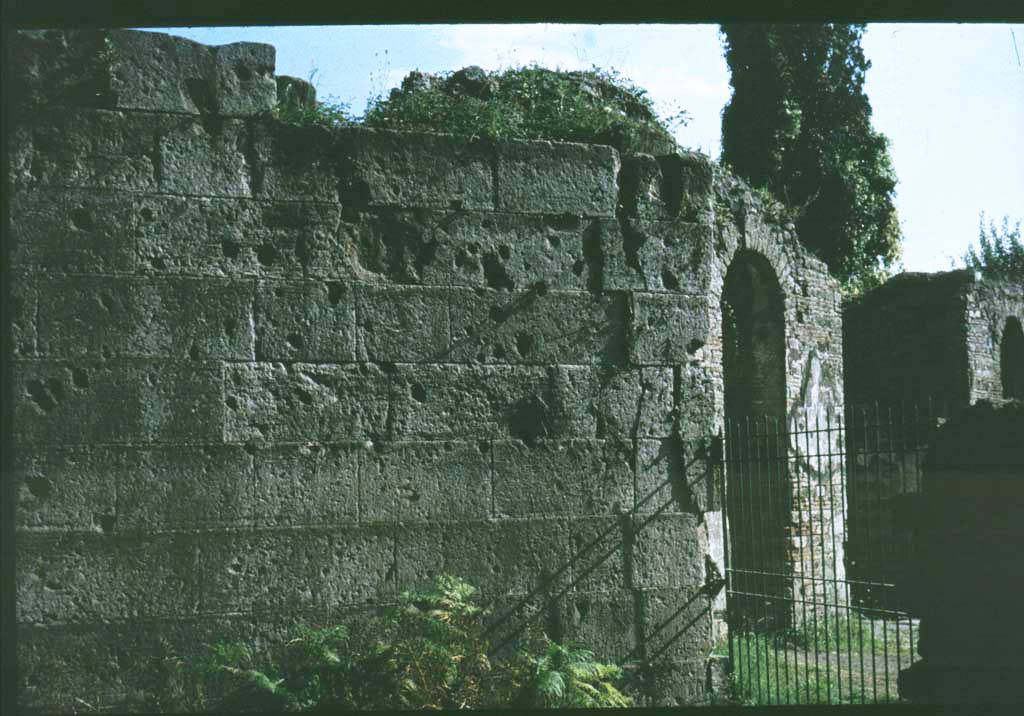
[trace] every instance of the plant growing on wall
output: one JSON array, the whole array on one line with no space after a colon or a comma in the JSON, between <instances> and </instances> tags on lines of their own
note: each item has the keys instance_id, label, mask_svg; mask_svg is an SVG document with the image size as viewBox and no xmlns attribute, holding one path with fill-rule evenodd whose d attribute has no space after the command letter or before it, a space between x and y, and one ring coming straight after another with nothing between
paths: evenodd
<instances>
[{"instance_id":1,"label":"plant growing on wall","mask_svg":"<svg viewBox=\"0 0 1024 716\"><path fill-rule=\"evenodd\" d=\"M979 217L979 232L977 249L971 244L962 258L967 268L973 268L990 277L1020 281L1024 281L1024 244L1021 237L1021 221L1017 221L1011 228L1008 216L1004 216L999 229L990 219L986 227L984 212Z\"/></svg>"},{"instance_id":2,"label":"plant growing on wall","mask_svg":"<svg viewBox=\"0 0 1024 716\"><path fill-rule=\"evenodd\" d=\"M363 117L352 116L345 105L330 101L306 105L282 100L277 115L284 120L331 127L359 124L375 128L460 134L478 137L535 139L607 144L628 152L670 153L677 147L669 128L686 123L688 117L683 110L668 118L660 118L645 90L639 88L613 70L559 71L534 65L491 73L474 66L436 75L412 71L388 96L374 98Z\"/></svg>"}]
</instances>

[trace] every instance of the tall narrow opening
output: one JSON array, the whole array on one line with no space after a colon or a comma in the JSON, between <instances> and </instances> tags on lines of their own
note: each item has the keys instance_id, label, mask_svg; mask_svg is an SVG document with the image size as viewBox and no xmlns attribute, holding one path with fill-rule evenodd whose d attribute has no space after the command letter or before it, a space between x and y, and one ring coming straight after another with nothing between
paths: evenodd
<instances>
[{"instance_id":1,"label":"tall narrow opening","mask_svg":"<svg viewBox=\"0 0 1024 716\"><path fill-rule=\"evenodd\" d=\"M787 567L788 544L786 526L790 520L791 500L787 469L785 335L783 295L776 275L767 258L750 250L737 252L725 276L722 299L724 392L727 458L727 497L730 567L735 598L730 600L729 621L740 626L781 627L790 621L792 584Z\"/></svg>"},{"instance_id":2,"label":"tall narrow opening","mask_svg":"<svg viewBox=\"0 0 1024 716\"><path fill-rule=\"evenodd\" d=\"M1021 322L1018 318L1012 316L1006 319L1000 347L1000 369L1003 397L1024 400L1024 332Z\"/></svg>"}]
</instances>

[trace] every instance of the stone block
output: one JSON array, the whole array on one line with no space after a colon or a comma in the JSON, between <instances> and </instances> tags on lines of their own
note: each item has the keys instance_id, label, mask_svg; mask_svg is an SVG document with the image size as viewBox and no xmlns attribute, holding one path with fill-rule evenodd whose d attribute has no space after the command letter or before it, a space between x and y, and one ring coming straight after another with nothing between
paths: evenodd
<instances>
[{"instance_id":1,"label":"stone block","mask_svg":"<svg viewBox=\"0 0 1024 716\"><path fill-rule=\"evenodd\" d=\"M713 646L711 627L712 617L709 598L697 587L682 588L640 589L635 592L639 604L638 637L643 644L646 662L663 662L705 663ZM700 675L702 682L704 674L702 668Z\"/></svg>"},{"instance_id":2,"label":"stone block","mask_svg":"<svg viewBox=\"0 0 1024 716\"><path fill-rule=\"evenodd\" d=\"M13 193L10 200L10 260L13 268L30 272L34 275L53 274L127 272L134 271L138 264L135 235L136 219L131 198L110 193L92 191L40 189Z\"/></svg>"},{"instance_id":3,"label":"stone block","mask_svg":"<svg viewBox=\"0 0 1024 716\"><path fill-rule=\"evenodd\" d=\"M716 449L710 438L699 438L682 440L675 435L661 440L637 440L637 512L687 512L702 513L720 508L721 499L720 464L711 454Z\"/></svg>"},{"instance_id":4,"label":"stone block","mask_svg":"<svg viewBox=\"0 0 1024 716\"><path fill-rule=\"evenodd\" d=\"M563 214L577 216L614 217L618 200L617 176L619 168L618 152L607 146L534 141L507 140L497 143L496 197L498 210L521 213Z\"/></svg>"},{"instance_id":5,"label":"stone block","mask_svg":"<svg viewBox=\"0 0 1024 716\"><path fill-rule=\"evenodd\" d=\"M626 268L634 276L626 282L645 291L681 293L692 295L703 295L709 291L711 281L713 245L713 231L709 223L659 222L630 219L620 223L622 241L621 256Z\"/></svg>"},{"instance_id":6,"label":"stone block","mask_svg":"<svg viewBox=\"0 0 1024 716\"><path fill-rule=\"evenodd\" d=\"M268 530L204 535L201 558L202 592L200 613L216 613L273 610L294 610L362 603L385 596L393 591L395 543L391 532L372 528L353 527L294 530Z\"/></svg>"},{"instance_id":7,"label":"stone block","mask_svg":"<svg viewBox=\"0 0 1024 716\"><path fill-rule=\"evenodd\" d=\"M17 621L21 623L88 622L193 614L198 610L200 600L197 537L185 534L146 535L142 534L110 535L82 533L22 533L17 536L16 592Z\"/></svg>"},{"instance_id":8,"label":"stone block","mask_svg":"<svg viewBox=\"0 0 1024 716\"><path fill-rule=\"evenodd\" d=\"M575 592L602 593L625 591L629 588L629 571L631 567L632 542L628 517L579 518L570 520L568 524L570 547L571 587Z\"/></svg>"},{"instance_id":9,"label":"stone block","mask_svg":"<svg viewBox=\"0 0 1024 716\"><path fill-rule=\"evenodd\" d=\"M384 435L389 408L389 376L372 363L359 365L255 363L251 364L230 364L225 366L225 394L224 439L228 442L331 442L362 439Z\"/></svg>"},{"instance_id":10,"label":"stone block","mask_svg":"<svg viewBox=\"0 0 1024 716\"><path fill-rule=\"evenodd\" d=\"M116 530L143 530L245 525L252 522L253 514L253 459L241 446L208 445L184 449L164 447L151 449L125 448L116 456L117 471L114 477L117 492Z\"/></svg>"},{"instance_id":11,"label":"stone block","mask_svg":"<svg viewBox=\"0 0 1024 716\"><path fill-rule=\"evenodd\" d=\"M259 281L256 293L256 358L261 361L292 361L334 363L352 362L356 357L356 296L351 286L342 282L287 281Z\"/></svg>"},{"instance_id":12,"label":"stone block","mask_svg":"<svg viewBox=\"0 0 1024 716\"><path fill-rule=\"evenodd\" d=\"M167 196L147 196L134 199L137 222L139 269L147 272L160 273L223 276L255 276L279 278L296 278L310 276L352 275L351 268L343 269L344 258L338 255L336 235L341 210L338 206L293 202L268 202L239 199L190 198Z\"/></svg>"},{"instance_id":13,"label":"stone block","mask_svg":"<svg viewBox=\"0 0 1024 716\"><path fill-rule=\"evenodd\" d=\"M251 196L253 188L252 166L247 147L250 141L250 131L244 121L216 116L197 118L184 116L164 115L157 122L159 162L157 177L160 192L204 196Z\"/></svg>"},{"instance_id":14,"label":"stone block","mask_svg":"<svg viewBox=\"0 0 1024 716\"><path fill-rule=\"evenodd\" d=\"M393 434L396 439L437 439L521 437L538 435L544 430L551 412L547 368L527 366L477 366L448 364L432 365L403 364L398 366L393 388Z\"/></svg>"},{"instance_id":15,"label":"stone block","mask_svg":"<svg viewBox=\"0 0 1024 716\"><path fill-rule=\"evenodd\" d=\"M75 448L19 450L15 453L13 461L13 476L16 486L16 527L64 528L85 531L99 528L102 519L116 514L116 483L124 471L123 450L95 447Z\"/></svg>"},{"instance_id":16,"label":"stone block","mask_svg":"<svg viewBox=\"0 0 1024 716\"><path fill-rule=\"evenodd\" d=\"M317 126L302 126L270 120L253 123L253 152L258 169L254 177L253 195L269 199L330 202L339 202L338 156L333 133L328 129Z\"/></svg>"},{"instance_id":17,"label":"stone block","mask_svg":"<svg viewBox=\"0 0 1024 716\"><path fill-rule=\"evenodd\" d=\"M520 441L500 441L494 443L494 509L497 516L520 517L536 515L603 515L624 513L631 509L633 501L633 475L628 451L616 443L591 440L575 440L563 441L541 440L529 445Z\"/></svg>"},{"instance_id":18,"label":"stone block","mask_svg":"<svg viewBox=\"0 0 1024 716\"><path fill-rule=\"evenodd\" d=\"M450 344L449 290L420 287L381 287L361 286L356 289L356 320L358 335L357 354L361 360L408 363L434 361L447 358Z\"/></svg>"},{"instance_id":19,"label":"stone block","mask_svg":"<svg viewBox=\"0 0 1024 716\"><path fill-rule=\"evenodd\" d=\"M154 32L130 30L90 30L56 30L20 32L13 36L18 70L14 79L22 102L28 105L42 105L113 108L178 113L210 113L243 116L269 111L276 102L276 84L273 78L276 51L272 45L252 43L207 46L187 39Z\"/></svg>"},{"instance_id":20,"label":"stone block","mask_svg":"<svg viewBox=\"0 0 1024 716\"><path fill-rule=\"evenodd\" d=\"M8 285L9 289L7 304L11 330L11 353L14 358L30 358L35 356L37 351L37 334L36 317L38 309L38 295L34 278L27 276L14 276Z\"/></svg>"},{"instance_id":21,"label":"stone block","mask_svg":"<svg viewBox=\"0 0 1024 716\"><path fill-rule=\"evenodd\" d=\"M631 330L629 355L631 363L638 365L653 365L686 364L706 342L709 334L706 298L702 296L698 297L645 293L633 293L633 320Z\"/></svg>"},{"instance_id":22,"label":"stone block","mask_svg":"<svg viewBox=\"0 0 1024 716\"><path fill-rule=\"evenodd\" d=\"M253 519L260 526L286 526L335 525L357 522L359 514L359 491L358 487L360 463L367 448L361 444L305 444L268 446L255 451L255 493Z\"/></svg>"},{"instance_id":23,"label":"stone block","mask_svg":"<svg viewBox=\"0 0 1024 716\"><path fill-rule=\"evenodd\" d=\"M105 362L83 361L75 363L18 362L14 367L14 433L17 444L74 444L150 442L184 444L204 442L221 433L223 422L221 365L204 363Z\"/></svg>"},{"instance_id":24,"label":"stone block","mask_svg":"<svg viewBox=\"0 0 1024 716\"><path fill-rule=\"evenodd\" d=\"M12 190L36 190L48 187L82 188L137 192L155 192L158 188L157 167L159 162L154 151L157 115L100 110L47 109L36 112L23 130L19 124L12 127L11 143L17 145L12 166Z\"/></svg>"},{"instance_id":25,"label":"stone block","mask_svg":"<svg viewBox=\"0 0 1024 716\"><path fill-rule=\"evenodd\" d=\"M479 588L483 596L532 594L540 598L546 593L556 593L568 584L570 566L566 529L564 523L554 520L506 520L494 522L463 522L440 524L407 525L398 531L397 560L399 589L426 590L434 586L437 577L444 574L460 577Z\"/></svg>"},{"instance_id":26,"label":"stone block","mask_svg":"<svg viewBox=\"0 0 1024 716\"><path fill-rule=\"evenodd\" d=\"M704 558L708 550L706 528L697 515L683 514L637 515L633 520L634 539L632 573L633 586L638 589L667 588L697 590L704 582Z\"/></svg>"},{"instance_id":27,"label":"stone block","mask_svg":"<svg viewBox=\"0 0 1024 716\"><path fill-rule=\"evenodd\" d=\"M648 368L613 371L588 367L560 366L557 370L559 398L561 404L570 406L575 430L601 438L612 437L664 437L672 434L673 412L673 377L671 368Z\"/></svg>"},{"instance_id":28,"label":"stone block","mask_svg":"<svg viewBox=\"0 0 1024 716\"><path fill-rule=\"evenodd\" d=\"M491 517L492 494L491 475L491 446L489 442L446 442L408 442L386 443L380 449L364 452L359 483L360 519L364 522L413 522L431 520L481 520Z\"/></svg>"},{"instance_id":29,"label":"stone block","mask_svg":"<svg viewBox=\"0 0 1024 716\"><path fill-rule=\"evenodd\" d=\"M493 208L494 196L493 162L494 150L491 143L448 135L432 134L415 135L385 130L353 128L339 134L342 153L348 164L342 171L343 203L358 206L481 210Z\"/></svg>"},{"instance_id":30,"label":"stone block","mask_svg":"<svg viewBox=\"0 0 1024 716\"><path fill-rule=\"evenodd\" d=\"M576 592L562 597L561 611L563 631L561 643L578 643L593 651L598 662L621 664L637 660L638 641L636 631L634 595L628 590L597 593Z\"/></svg>"},{"instance_id":31,"label":"stone block","mask_svg":"<svg viewBox=\"0 0 1024 716\"><path fill-rule=\"evenodd\" d=\"M666 221L695 221L706 217L713 209L713 180L714 166L709 157L695 152L681 152L662 156L638 155L624 158L622 172L622 201L625 215L631 218Z\"/></svg>"},{"instance_id":32,"label":"stone block","mask_svg":"<svg viewBox=\"0 0 1024 716\"><path fill-rule=\"evenodd\" d=\"M553 290L597 290L600 286L600 250L590 223L576 216L549 216L457 211L441 214L432 219L429 231L434 260L425 264L420 274L423 283L430 284L506 290L525 289L541 284Z\"/></svg>"},{"instance_id":33,"label":"stone block","mask_svg":"<svg viewBox=\"0 0 1024 716\"><path fill-rule=\"evenodd\" d=\"M463 290L452 293L452 332L454 344L451 356L453 360L490 363L561 364L591 364L622 363L625 351L625 297L618 295L593 295L588 293L543 291L476 293Z\"/></svg>"},{"instance_id":34,"label":"stone block","mask_svg":"<svg viewBox=\"0 0 1024 716\"><path fill-rule=\"evenodd\" d=\"M253 284L249 282L202 279L124 279L104 277L40 280L39 287L49 299L42 304L38 315L39 351L40 356L63 359L92 358L164 358L180 360L252 360L254 353L254 337L252 321Z\"/></svg>"}]
</instances>

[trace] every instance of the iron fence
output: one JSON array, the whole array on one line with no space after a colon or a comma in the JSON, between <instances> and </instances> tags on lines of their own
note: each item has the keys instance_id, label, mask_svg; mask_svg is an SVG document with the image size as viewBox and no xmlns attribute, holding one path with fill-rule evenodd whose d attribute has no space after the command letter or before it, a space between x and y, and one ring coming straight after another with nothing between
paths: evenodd
<instances>
[{"instance_id":1,"label":"iron fence","mask_svg":"<svg viewBox=\"0 0 1024 716\"><path fill-rule=\"evenodd\" d=\"M728 421L725 439L726 478L723 482L729 656L736 689L747 702L773 704L897 702L897 675L917 659L918 621L908 612L900 589L902 577L914 560L913 538L906 515L913 510L920 488L921 464L933 431L948 410L929 401L924 406L888 405L854 406L840 414L800 415L786 419L761 416Z\"/></svg>"}]
</instances>

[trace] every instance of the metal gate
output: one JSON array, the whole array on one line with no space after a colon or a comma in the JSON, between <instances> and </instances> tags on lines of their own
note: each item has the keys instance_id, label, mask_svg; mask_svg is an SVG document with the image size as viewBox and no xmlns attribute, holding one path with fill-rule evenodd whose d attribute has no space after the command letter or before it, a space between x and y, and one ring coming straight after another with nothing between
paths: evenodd
<instances>
[{"instance_id":1,"label":"metal gate","mask_svg":"<svg viewBox=\"0 0 1024 716\"><path fill-rule=\"evenodd\" d=\"M726 425L723 494L728 644L734 688L743 702L761 704L880 703L898 701L897 676L917 659L918 623L906 610L900 589L901 575L913 565L913 536L904 515L913 510L920 483L921 462L939 414L930 403L923 409L898 405L849 408L844 415L824 415L786 420L751 416Z\"/></svg>"}]
</instances>

